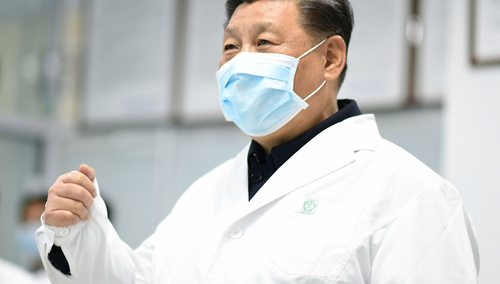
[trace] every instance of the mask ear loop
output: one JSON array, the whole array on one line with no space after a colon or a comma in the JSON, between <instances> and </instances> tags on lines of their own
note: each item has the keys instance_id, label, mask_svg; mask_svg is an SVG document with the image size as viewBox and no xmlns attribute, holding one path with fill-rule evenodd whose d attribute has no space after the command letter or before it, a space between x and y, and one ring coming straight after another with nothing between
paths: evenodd
<instances>
[{"instance_id":1,"label":"mask ear loop","mask_svg":"<svg viewBox=\"0 0 500 284\"><path fill-rule=\"evenodd\" d=\"M299 60L307 55L325 42L328 38L325 38L325 39L312 48L308 51L299 57L298 58ZM324 81L317 89L304 99L304 101L306 101L312 96L315 94L325 85L326 81L325 79Z\"/></svg>"},{"instance_id":2,"label":"mask ear loop","mask_svg":"<svg viewBox=\"0 0 500 284\"><path fill-rule=\"evenodd\" d=\"M309 53L313 51L318 47L324 43L328 38L325 38L325 39L315 46L308 51L303 54L299 57L297 58L300 59L304 57L309 54Z\"/></svg>"},{"instance_id":3,"label":"mask ear loop","mask_svg":"<svg viewBox=\"0 0 500 284\"><path fill-rule=\"evenodd\" d=\"M304 99L304 101L306 101L312 96L316 93L325 85L326 81L325 79L324 81L317 89Z\"/></svg>"}]
</instances>

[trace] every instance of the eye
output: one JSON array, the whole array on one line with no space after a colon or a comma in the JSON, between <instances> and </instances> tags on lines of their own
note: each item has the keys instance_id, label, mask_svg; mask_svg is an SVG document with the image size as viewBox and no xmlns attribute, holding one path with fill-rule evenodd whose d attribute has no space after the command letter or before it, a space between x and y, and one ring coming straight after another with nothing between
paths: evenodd
<instances>
[{"instance_id":1,"label":"eye","mask_svg":"<svg viewBox=\"0 0 500 284\"><path fill-rule=\"evenodd\" d=\"M273 43L269 41L264 39L260 39L259 41L258 39L258 46L263 45L271 44Z\"/></svg>"},{"instance_id":2,"label":"eye","mask_svg":"<svg viewBox=\"0 0 500 284\"><path fill-rule=\"evenodd\" d=\"M224 51L233 50L231 49L236 49L237 47L235 45L231 44L228 44L224 46Z\"/></svg>"}]
</instances>

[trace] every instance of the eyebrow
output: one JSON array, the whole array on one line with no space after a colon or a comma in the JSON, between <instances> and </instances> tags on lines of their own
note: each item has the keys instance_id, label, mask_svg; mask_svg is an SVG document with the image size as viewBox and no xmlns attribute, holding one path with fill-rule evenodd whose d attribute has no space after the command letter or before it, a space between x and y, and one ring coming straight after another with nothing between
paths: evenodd
<instances>
[{"instance_id":1,"label":"eyebrow","mask_svg":"<svg viewBox=\"0 0 500 284\"><path fill-rule=\"evenodd\" d=\"M272 22L270 21L266 22L264 22L255 24L252 28L255 33L260 33L268 29L273 26ZM239 35L240 34L239 29L233 27L229 27L225 29L225 34L235 35Z\"/></svg>"}]
</instances>

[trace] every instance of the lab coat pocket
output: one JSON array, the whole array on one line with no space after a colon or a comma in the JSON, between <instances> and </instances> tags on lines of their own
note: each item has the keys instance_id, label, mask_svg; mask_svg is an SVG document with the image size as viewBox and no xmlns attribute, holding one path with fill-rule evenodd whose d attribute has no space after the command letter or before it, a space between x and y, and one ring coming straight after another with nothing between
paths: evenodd
<instances>
[{"instance_id":1,"label":"lab coat pocket","mask_svg":"<svg viewBox=\"0 0 500 284\"><path fill-rule=\"evenodd\" d=\"M341 202L319 201L318 208L311 214L295 210L291 215L279 240L278 241L272 256L272 262L287 274L326 277L336 277L340 272L348 259L348 253L347 249L361 211L361 207Z\"/></svg>"}]
</instances>

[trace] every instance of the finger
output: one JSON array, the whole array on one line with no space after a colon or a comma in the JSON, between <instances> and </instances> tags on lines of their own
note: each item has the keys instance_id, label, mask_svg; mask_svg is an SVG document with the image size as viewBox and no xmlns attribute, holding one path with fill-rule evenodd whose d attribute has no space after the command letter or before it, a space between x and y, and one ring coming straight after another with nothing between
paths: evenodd
<instances>
[{"instance_id":1,"label":"finger","mask_svg":"<svg viewBox=\"0 0 500 284\"><path fill-rule=\"evenodd\" d=\"M80 172L74 171L66 174L62 176L61 181L66 184L76 184L81 186L87 190L93 197L97 197L97 193L95 187L90 179L84 174Z\"/></svg>"},{"instance_id":2,"label":"finger","mask_svg":"<svg viewBox=\"0 0 500 284\"><path fill-rule=\"evenodd\" d=\"M69 211L63 210L57 210L50 212L46 212L44 215L44 221L46 225L50 226L65 227L73 225L76 225L80 220L80 218L75 214Z\"/></svg>"},{"instance_id":3,"label":"finger","mask_svg":"<svg viewBox=\"0 0 500 284\"><path fill-rule=\"evenodd\" d=\"M93 198L91 194L88 190L81 186L77 184L71 183L64 183L62 184L53 185L49 190L49 195L54 195L58 197L73 199L73 200L78 201L84 204L87 209L91 207L93 203Z\"/></svg>"},{"instance_id":4,"label":"finger","mask_svg":"<svg viewBox=\"0 0 500 284\"><path fill-rule=\"evenodd\" d=\"M90 213L83 203L75 200L56 196L52 198L47 202L46 211L50 213L54 211L63 210L68 211L76 215L81 220L86 221L90 219Z\"/></svg>"},{"instance_id":5,"label":"finger","mask_svg":"<svg viewBox=\"0 0 500 284\"><path fill-rule=\"evenodd\" d=\"M85 164L81 164L78 171L83 173L93 182L95 178L95 170L91 167Z\"/></svg>"}]
</instances>

